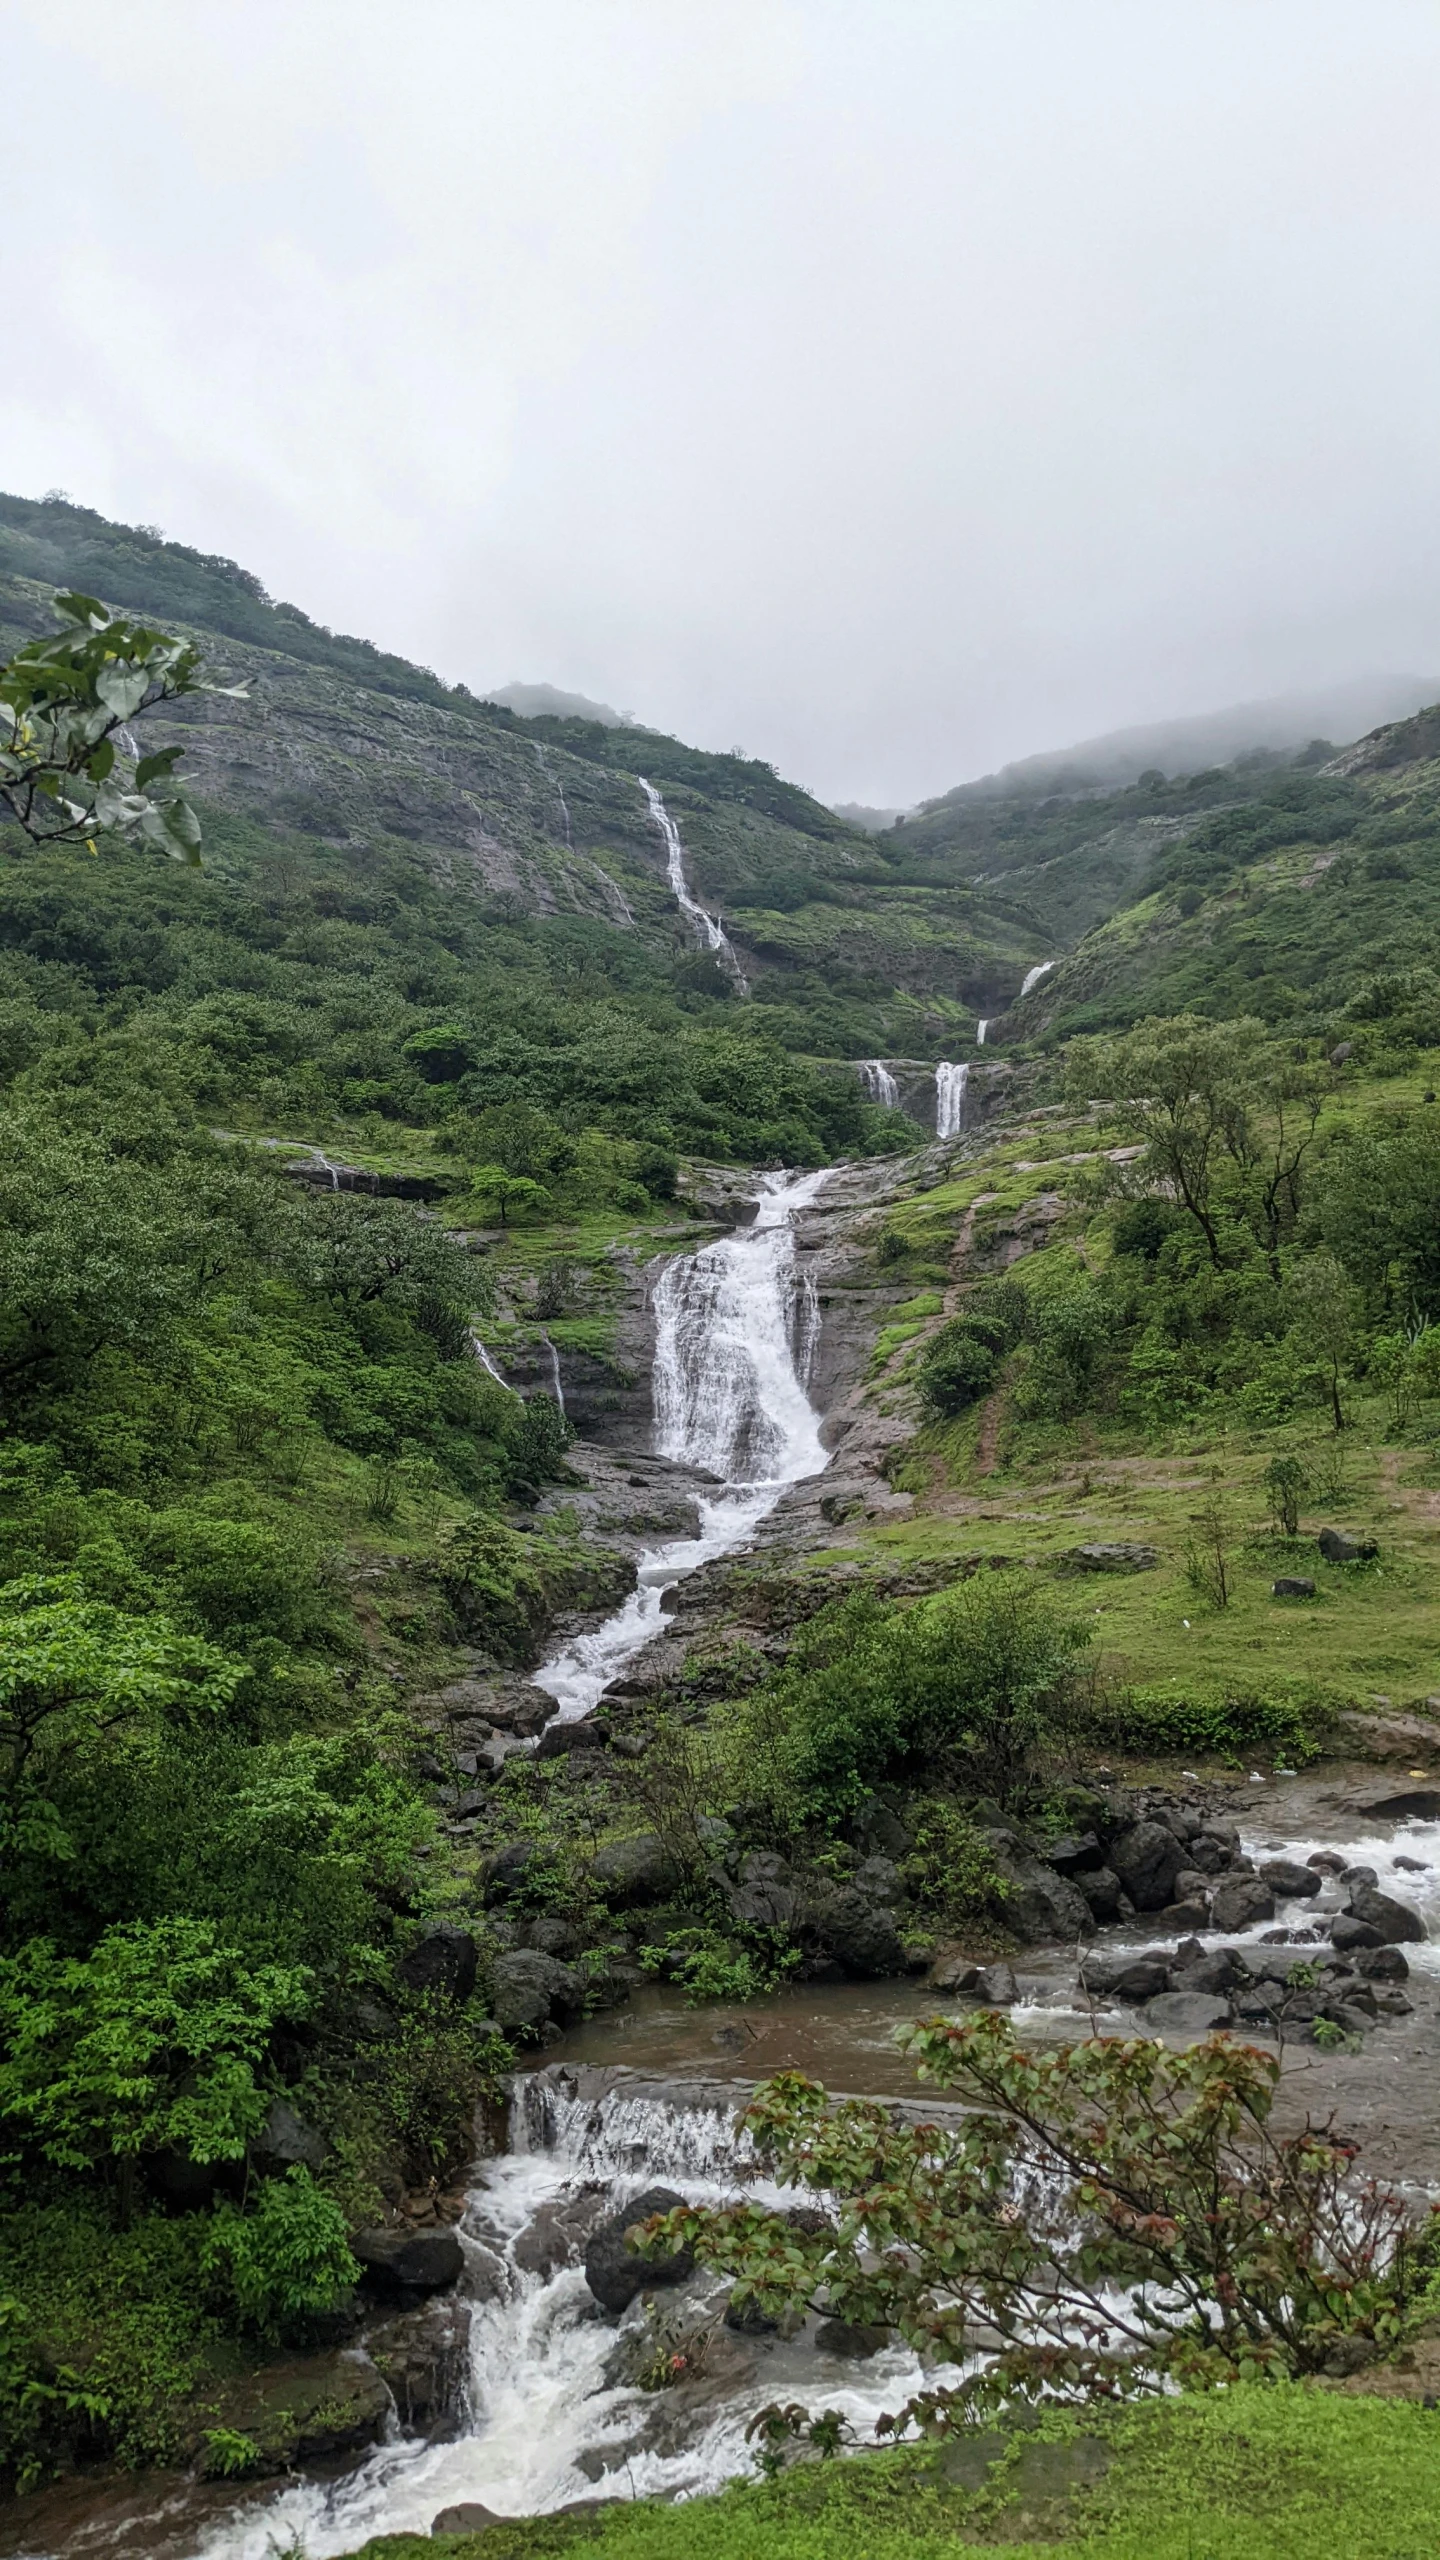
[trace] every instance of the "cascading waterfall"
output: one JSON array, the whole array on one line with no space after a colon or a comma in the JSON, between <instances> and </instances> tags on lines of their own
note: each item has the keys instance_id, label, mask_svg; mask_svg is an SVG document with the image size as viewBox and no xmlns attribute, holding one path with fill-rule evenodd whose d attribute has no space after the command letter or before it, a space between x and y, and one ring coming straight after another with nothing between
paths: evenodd
<instances>
[{"instance_id":1,"label":"cascading waterfall","mask_svg":"<svg viewBox=\"0 0 1440 2560\"><path fill-rule=\"evenodd\" d=\"M656 1453L720 1478L720 1489L700 1501L701 1534L641 1551L636 1587L621 1608L598 1628L572 1641L531 1676L555 1699L559 1720L588 1714L612 1679L667 1623L663 1597L679 1580L747 1540L791 1484L822 1471L828 1459L804 1384L819 1325L812 1283L796 1275L793 1216L811 1202L828 1176L823 1172L763 1176L754 1225L666 1265L653 1290L656 1335L652 1391Z\"/></svg>"},{"instance_id":2,"label":"cascading waterfall","mask_svg":"<svg viewBox=\"0 0 1440 2560\"><path fill-rule=\"evenodd\" d=\"M697 936L716 957L731 976L740 995L748 994L748 985L731 944L720 922L706 911L691 894L685 870L684 851L678 827L668 812L659 791L644 777L638 777L653 820L660 831L666 850L668 880L678 905L691 922Z\"/></svg>"},{"instance_id":3,"label":"cascading waterfall","mask_svg":"<svg viewBox=\"0 0 1440 2560\"><path fill-rule=\"evenodd\" d=\"M989 1026L989 1018L980 1018L977 1023L977 1046L985 1046Z\"/></svg>"},{"instance_id":4,"label":"cascading waterfall","mask_svg":"<svg viewBox=\"0 0 1440 2560\"><path fill-rule=\"evenodd\" d=\"M749 2372L684 2409L670 2392L645 2392L615 2373L645 2316L637 2302L616 2328L599 2318L578 2263L536 2272L533 2234L570 2223L577 2257L587 2224L660 2179L697 2203L747 2196L784 2208L794 2197L757 2180L747 2145L735 2139L727 2105L684 2107L658 2095L610 2089L600 2101L566 2093L562 2075L541 2071L521 2079L512 2108L514 2149L487 2165L460 2226L478 2293L470 2339L469 2432L446 2443L392 2440L337 2482L303 2481L232 2513L200 2539L190 2560L267 2560L297 2545L309 2560L332 2560L379 2534L428 2533L438 2511L472 2500L501 2515L527 2516L596 2494L673 2497L715 2488L754 2467L745 2424L767 2402L803 2395L844 2412L858 2437L868 2436L880 2414L935 2378L904 2348L888 2348L862 2365L820 2359L808 2338L762 2345Z\"/></svg>"},{"instance_id":5,"label":"cascading waterfall","mask_svg":"<svg viewBox=\"0 0 1440 2560\"><path fill-rule=\"evenodd\" d=\"M940 1062L936 1069L936 1135L938 1139L949 1139L959 1134L963 1122L964 1099L969 1073L969 1065Z\"/></svg>"},{"instance_id":6,"label":"cascading waterfall","mask_svg":"<svg viewBox=\"0 0 1440 2560\"><path fill-rule=\"evenodd\" d=\"M860 1062L859 1072L867 1093L872 1102L884 1107L895 1108L899 1106L899 1086L894 1076L881 1059L871 1059Z\"/></svg>"},{"instance_id":7,"label":"cascading waterfall","mask_svg":"<svg viewBox=\"0 0 1440 2560\"><path fill-rule=\"evenodd\" d=\"M1030 969L1024 977L1020 991L1021 998L1027 995L1040 980L1058 965L1057 961L1052 959L1038 964Z\"/></svg>"},{"instance_id":8,"label":"cascading waterfall","mask_svg":"<svg viewBox=\"0 0 1440 2560\"><path fill-rule=\"evenodd\" d=\"M547 1334L541 1338L548 1353L551 1371L551 1394L562 1415L566 1412L559 1356L555 1345Z\"/></svg>"}]
</instances>

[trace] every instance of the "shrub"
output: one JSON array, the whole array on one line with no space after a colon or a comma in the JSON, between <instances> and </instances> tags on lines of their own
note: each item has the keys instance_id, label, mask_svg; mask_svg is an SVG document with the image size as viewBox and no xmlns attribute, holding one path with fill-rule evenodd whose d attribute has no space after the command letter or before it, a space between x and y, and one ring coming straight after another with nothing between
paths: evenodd
<instances>
[{"instance_id":1,"label":"shrub","mask_svg":"<svg viewBox=\"0 0 1440 2560\"><path fill-rule=\"evenodd\" d=\"M253 2209L247 2213L223 2204L213 2217L201 2248L202 2271L230 2302L245 2324L275 2341L333 2307L360 2272L347 2244L345 2221L338 2205L315 2185L307 2168L295 2165L283 2179L263 2183Z\"/></svg>"},{"instance_id":2,"label":"shrub","mask_svg":"<svg viewBox=\"0 0 1440 2560\"><path fill-rule=\"evenodd\" d=\"M1337 1696L1305 1681L1274 1680L1256 1684L1142 1685L1126 1690L1098 1710L1099 1732L1117 1746L1138 1754L1164 1754L1185 1751L1240 1758L1264 1747L1296 1765L1317 1756L1340 1703Z\"/></svg>"},{"instance_id":3,"label":"shrub","mask_svg":"<svg viewBox=\"0 0 1440 2560\"><path fill-rule=\"evenodd\" d=\"M961 1317L941 1327L928 1346L919 1365L919 1392L925 1408L939 1419L949 1419L960 1414L992 1389L999 1368L995 1349Z\"/></svg>"}]
</instances>

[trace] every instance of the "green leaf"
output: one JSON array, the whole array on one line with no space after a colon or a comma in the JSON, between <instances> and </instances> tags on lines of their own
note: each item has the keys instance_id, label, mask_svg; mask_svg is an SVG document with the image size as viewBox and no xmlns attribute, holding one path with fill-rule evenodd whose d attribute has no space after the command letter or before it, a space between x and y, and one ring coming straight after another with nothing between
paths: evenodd
<instances>
[{"instance_id":1,"label":"green leaf","mask_svg":"<svg viewBox=\"0 0 1440 2560\"><path fill-rule=\"evenodd\" d=\"M136 788L143 791L156 779L169 773L184 752L183 748L175 746L146 755L137 764L135 776Z\"/></svg>"}]
</instances>

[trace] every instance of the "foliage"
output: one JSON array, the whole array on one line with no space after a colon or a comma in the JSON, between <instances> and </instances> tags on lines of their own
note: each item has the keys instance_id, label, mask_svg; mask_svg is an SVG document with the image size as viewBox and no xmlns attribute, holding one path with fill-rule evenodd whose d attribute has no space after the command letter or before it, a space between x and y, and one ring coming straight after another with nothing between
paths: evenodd
<instances>
[{"instance_id":1,"label":"foliage","mask_svg":"<svg viewBox=\"0 0 1440 2560\"><path fill-rule=\"evenodd\" d=\"M919 1363L918 1380L922 1406L939 1419L951 1418L988 1393L996 1379L998 1365L994 1349L979 1331L960 1316L943 1325L930 1339Z\"/></svg>"},{"instance_id":2,"label":"foliage","mask_svg":"<svg viewBox=\"0 0 1440 2560\"><path fill-rule=\"evenodd\" d=\"M282 2179L263 2182L250 2212L223 2203L210 2221L201 2250L202 2273L222 2287L243 2321L268 2339L281 2339L333 2307L342 2293L357 2281L360 2270L347 2245L345 2220L336 2203L316 2186L307 2168L294 2165Z\"/></svg>"},{"instance_id":3,"label":"foliage","mask_svg":"<svg viewBox=\"0 0 1440 2560\"><path fill-rule=\"evenodd\" d=\"M765 1951L758 1942L760 1933L739 1933L693 1922L672 1928L661 1941L642 1947L639 1960L645 1971L661 1975L682 1987L688 2007L714 2001L751 2001L776 1988L799 1961L799 1951L776 1941Z\"/></svg>"},{"instance_id":4,"label":"foliage","mask_svg":"<svg viewBox=\"0 0 1440 2560\"><path fill-rule=\"evenodd\" d=\"M54 601L64 626L57 636L24 644L0 670L0 803L29 836L43 843L85 843L93 854L95 836L103 831L165 852L178 861L198 864L201 834L194 812L170 780L181 750L174 746L137 759L130 745L128 724L156 706L208 687L201 684L197 647L113 614L91 596L61 592Z\"/></svg>"},{"instance_id":5,"label":"foliage","mask_svg":"<svg viewBox=\"0 0 1440 2560\"><path fill-rule=\"evenodd\" d=\"M1089 1631L1059 1616L1049 1598L1020 1576L985 1574L908 1610L888 1609L865 1591L828 1606L803 1628L783 1668L730 1710L728 1745L734 1782L763 1803L775 1831L786 1837L809 1822L835 1823L887 1778L944 1772L962 1790L1004 1798L1020 1787L1038 1749L1064 1725L1077 1655Z\"/></svg>"},{"instance_id":6,"label":"foliage","mask_svg":"<svg viewBox=\"0 0 1440 2560\"><path fill-rule=\"evenodd\" d=\"M920 1910L943 1925L954 1926L1002 1902L1006 1887L996 1868L988 1842L964 1807L946 1795L912 1797L906 1806L906 1826L914 1846L901 1865L904 1882Z\"/></svg>"},{"instance_id":7,"label":"foliage","mask_svg":"<svg viewBox=\"0 0 1440 2560\"><path fill-rule=\"evenodd\" d=\"M65 2168L107 2167L119 2172L142 2155L172 2148L198 2164L239 2157L266 2110L255 2072L278 2021L303 2017L310 2004L311 1982L302 1969L249 1965L204 1922L178 1919L111 1928L87 1957L65 1957L48 1940L34 1940L0 1963L0 2124L11 2139L33 2143L45 2159ZM134 2186L122 2176L116 2189L123 2213Z\"/></svg>"},{"instance_id":8,"label":"foliage","mask_svg":"<svg viewBox=\"0 0 1440 2560\"><path fill-rule=\"evenodd\" d=\"M1318 1755L1342 1698L1304 1679L1222 1683L1203 1680L1130 1686L1107 1698L1102 1694L1092 1709L1096 1734L1128 1751L1146 1756L1196 1752L1237 1759L1263 1750L1291 1765L1300 1765Z\"/></svg>"},{"instance_id":9,"label":"foliage","mask_svg":"<svg viewBox=\"0 0 1440 2560\"><path fill-rule=\"evenodd\" d=\"M1395 2193L1355 2183L1355 2149L1323 2128L1281 2138L1268 2123L1280 2066L1275 2056L1219 2037L1181 2052L1147 2039L1092 2039L1041 2052L1024 2051L999 2012L919 2025L901 2039L920 2076L966 2111L944 2123L898 2123L879 2101L830 2102L818 2084L790 2072L763 2084L740 2119L774 2178L822 2201L813 2229L759 2206L681 2207L646 2224L644 2246L685 2247L734 2280L733 2298L777 2317L796 2305L893 2330L927 2360L963 2365L977 2324L999 2335L999 2352L960 2381L927 2386L885 2425L943 2430L997 2405L1059 2391L1101 2397L1319 2373L1344 2339L1395 2344L1429 2276L1413 2212Z\"/></svg>"}]
</instances>

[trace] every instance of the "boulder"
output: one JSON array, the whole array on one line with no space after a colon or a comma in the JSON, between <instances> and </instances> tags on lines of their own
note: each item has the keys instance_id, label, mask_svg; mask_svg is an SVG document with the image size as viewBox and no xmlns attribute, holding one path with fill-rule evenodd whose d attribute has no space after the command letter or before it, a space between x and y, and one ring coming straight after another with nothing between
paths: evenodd
<instances>
[{"instance_id":1,"label":"boulder","mask_svg":"<svg viewBox=\"0 0 1440 2560\"><path fill-rule=\"evenodd\" d=\"M324 2166L331 2147L319 2131L305 2122L283 2098L273 2099L263 2125L249 2148L253 2165L264 2175L283 2175L291 2166L303 2166L315 2172Z\"/></svg>"},{"instance_id":2,"label":"boulder","mask_svg":"<svg viewBox=\"0 0 1440 2560\"><path fill-rule=\"evenodd\" d=\"M1199 1902L1203 1908L1208 1908L1208 1897L1211 1887L1211 1880L1206 1872L1189 1867L1183 1867L1175 1878L1174 1895L1176 1902Z\"/></svg>"},{"instance_id":3,"label":"boulder","mask_svg":"<svg viewBox=\"0 0 1440 2560\"><path fill-rule=\"evenodd\" d=\"M1056 1938L1072 1939L1093 1934L1094 1922L1089 1905L1076 1884L1015 1843L1013 1833L987 1833L994 1865L1004 1889L994 1903L999 1916L1020 1941L1030 1943Z\"/></svg>"},{"instance_id":4,"label":"boulder","mask_svg":"<svg viewBox=\"0 0 1440 2560\"><path fill-rule=\"evenodd\" d=\"M452 2505L436 2514L430 2529L432 2537L459 2537L479 2535L494 2525L513 2521L513 2519L499 2516L478 2502L468 2501Z\"/></svg>"},{"instance_id":5,"label":"boulder","mask_svg":"<svg viewBox=\"0 0 1440 2560\"><path fill-rule=\"evenodd\" d=\"M583 1977L576 1971L536 1949L523 1948L499 1955L494 1965L492 1983L494 2014L504 2033L536 2037L553 2021L565 2022L583 2015L587 1987Z\"/></svg>"},{"instance_id":6,"label":"boulder","mask_svg":"<svg viewBox=\"0 0 1440 2560\"><path fill-rule=\"evenodd\" d=\"M1212 1879L1229 1867L1231 1853L1217 1840L1207 1833L1201 1831L1187 1846L1186 1852L1192 1871L1199 1871L1208 1879Z\"/></svg>"},{"instance_id":7,"label":"boulder","mask_svg":"<svg viewBox=\"0 0 1440 2560\"><path fill-rule=\"evenodd\" d=\"M391 2390L402 2429L409 2435L425 2434L433 2442L461 2432L466 2401L472 2304L468 2297L436 2295L417 2307L398 2308L388 2319L367 2322L365 2348Z\"/></svg>"},{"instance_id":8,"label":"boulder","mask_svg":"<svg viewBox=\"0 0 1440 2560\"><path fill-rule=\"evenodd\" d=\"M1396 1983L1408 1979L1410 1965L1397 1946L1391 1943L1374 1948L1363 1948L1356 1951L1354 1958L1354 1972L1370 1982Z\"/></svg>"},{"instance_id":9,"label":"boulder","mask_svg":"<svg viewBox=\"0 0 1440 2560\"><path fill-rule=\"evenodd\" d=\"M1378 1542L1372 1540L1358 1540L1343 1532L1327 1528L1318 1533L1316 1543L1323 1558L1330 1563L1340 1565L1372 1560L1379 1554Z\"/></svg>"},{"instance_id":10,"label":"boulder","mask_svg":"<svg viewBox=\"0 0 1440 2560\"><path fill-rule=\"evenodd\" d=\"M1343 1913L1335 1919L1331 1927L1331 1941L1335 1948L1349 1952L1378 1949L1386 1943L1382 1931L1368 1922Z\"/></svg>"},{"instance_id":11,"label":"boulder","mask_svg":"<svg viewBox=\"0 0 1440 2560\"><path fill-rule=\"evenodd\" d=\"M513 2263L523 2271L548 2278L561 2268L580 2263L588 2240L605 2214L605 2198L602 2190L576 2197L552 2199L540 2204L531 2221L515 2240L511 2252Z\"/></svg>"},{"instance_id":12,"label":"boulder","mask_svg":"<svg viewBox=\"0 0 1440 2560\"><path fill-rule=\"evenodd\" d=\"M1379 1932L1377 1943L1386 1944L1423 1941L1426 1933L1419 1913L1382 1892L1375 1885L1361 1885L1351 1891L1349 1915Z\"/></svg>"},{"instance_id":13,"label":"boulder","mask_svg":"<svg viewBox=\"0 0 1440 2560\"><path fill-rule=\"evenodd\" d=\"M828 2318L816 2330L814 2344L818 2352L853 2360L865 2360L881 2351L889 2343L890 2331L883 2325L850 2323L837 2318Z\"/></svg>"},{"instance_id":14,"label":"boulder","mask_svg":"<svg viewBox=\"0 0 1440 2560\"><path fill-rule=\"evenodd\" d=\"M1311 1854L1304 1863L1322 1877L1338 1877L1344 1874L1346 1861L1336 1853L1319 1851Z\"/></svg>"},{"instance_id":15,"label":"boulder","mask_svg":"<svg viewBox=\"0 0 1440 2560\"><path fill-rule=\"evenodd\" d=\"M1097 1834L1090 1830L1066 1835L1048 1844L1045 1854L1047 1862L1063 1875L1076 1879L1083 1872L1098 1870L1104 1863L1104 1854Z\"/></svg>"},{"instance_id":16,"label":"boulder","mask_svg":"<svg viewBox=\"0 0 1440 2560\"><path fill-rule=\"evenodd\" d=\"M1013 2006L1019 1997L1019 1988L1013 1969L1003 1960L984 1967L952 1959L947 1979L943 1986L967 2006L994 2008Z\"/></svg>"},{"instance_id":17,"label":"boulder","mask_svg":"<svg viewBox=\"0 0 1440 2560\"><path fill-rule=\"evenodd\" d=\"M457 2282L464 2269L464 2253L456 2232L448 2227L419 2230L381 2226L351 2234L350 2245L367 2281L382 2292L426 2294L444 2291Z\"/></svg>"},{"instance_id":18,"label":"boulder","mask_svg":"<svg viewBox=\"0 0 1440 2560\"><path fill-rule=\"evenodd\" d=\"M541 1733L536 1746L536 1757L541 1760L567 1756L578 1751L601 1751L607 1748L610 1738L608 1725L593 1716L549 1723Z\"/></svg>"},{"instance_id":19,"label":"boulder","mask_svg":"<svg viewBox=\"0 0 1440 2560\"><path fill-rule=\"evenodd\" d=\"M1165 1993L1151 1999L1145 2007L1146 2026L1165 2036L1197 2040L1231 2023L1232 2006L1226 1997L1186 1989Z\"/></svg>"},{"instance_id":20,"label":"boulder","mask_svg":"<svg viewBox=\"0 0 1440 2560\"><path fill-rule=\"evenodd\" d=\"M743 1855L735 1881L720 1877L720 1888L736 1924L766 1928L790 1929L795 1919L798 1903L790 1864L777 1852L759 1851ZM868 1864L888 1866L889 1861L873 1860Z\"/></svg>"},{"instance_id":21,"label":"boulder","mask_svg":"<svg viewBox=\"0 0 1440 2560\"><path fill-rule=\"evenodd\" d=\"M1177 1992L1215 1997L1225 1994L1247 1977L1247 1968L1235 1949L1221 1948L1173 1964L1173 1980Z\"/></svg>"},{"instance_id":22,"label":"boulder","mask_svg":"<svg viewBox=\"0 0 1440 2560\"><path fill-rule=\"evenodd\" d=\"M1117 1998L1131 2005L1141 2004L1168 1990L1171 1979L1170 1961L1163 1955L1101 1957L1087 1958L1081 1972L1082 1988L1096 1996Z\"/></svg>"},{"instance_id":23,"label":"boulder","mask_svg":"<svg viewBox=\"0 0 1440 2560\"><path fill-rule=\"evenodd\" d=\"M1321 1888L1321 1877L1312 1867L1282 1858L1263 1860L1258 1869L1259 1878L1274 1894L1282 1898L1310 1898L1318 1894Z\"/></svg>"},{"instance_id":24,"label":"boulder","mask_svg":"<svg viewBox=\"0 0 1440 2560\"><path fill-rule=\"evenodd\" d=\"M1315 1597L1316 1586L1312 1578L1296 1576L1285 1576L1273 1579L1271 1588L1272 1596L1279 1598L1307 1599Z\"/></svg>"},{"instance_id":25,"label":"boulder","mask_svg":"<svg viewBox=\"0 0 1440 2560\"><path fill-rule=\"evenodd\" d=\"M875 1900L891 1904L904 1900L905 1886L898 1867L891 1858L883 1854L875 1854L865 1859L855 1871L853 1881L857 1888ZM742 1879L749 1861L742 1863Z\"/></svg>"},{"instance_id":26,"label":"boulder","mask_svg":"<svg viewBox=\"0 0 1440 2560\"><path fill-rule=\"evenodd\" d=\"M406 1988L418 1993L438 1992L457 2004L464 2002L475 1988L479 1958L474 1937L463 1928L446 1924L432 1930L403 1957L398 1968L399 1978Z\"/></svg>"},{"instance_id":27,"label":"boulder","mask_svg":"<svg viewBox=\"0 0 1440 2560\"><path fill-rule=\"evenodd\" d=\"M912 1957L900 1938L893 1911L851 1885L820 1881L809 1888L802 1917L809 1933L820 1941L819 1951L835 1958L850 1978L866 1980L900 1975L912 1970Z\"/></svg>"},{"instance_id":28,"label":"boulder","mask_svg":"<svg viewBox=\"0 0 1440 2560\"><path fill-rule=\"evenodd\" d=\"M1159 1916L1168 1929L1189 1931L1205 1929L1210 1925L1209 1906L1206 1900L1196 1898L1183 1900L1167 1906Z\"/></svg>"},{"instance_id":29,"label":"boulder","mask_svg":"<svg viewBox=\"0 0 1440 2560\"><path fill-rule=\"evenodd\" d=\"M1270 1887L1257 1876L1227 1876L1217 1885L1211 1905L1211 1924L1219 1931L1243 1930L1274 1918L1275 1910L1274 1899Z\"/></svg>"},{"instance_id":30,"label":"boulder","mask_svg":"<svg viewBox=\"0 0 1440 2560\"><path fill-rule=\"evenodd\" d=\"M674 1863L657 1834L643 1833L602 1845L591 1862L591 1877L598 1892L614 1909L629 1909L662 1900L673 1888L677 1879Z\"/></svg>"},{"instance_id":31,"label":"boulder","mask_svg":"<svg viewBox=\"0 0 1440 2560\"><path fill-rule=\"evenodd\" d=\"M1084 1899L1097 1926L1120 1917L1122 1893L1119 1879L1107 1865L1083 1870L1072 1876L1071 1880Z\"/></svg>"},{"instance_id":32,"label":"boulder","mask_svg":"<svg viewBox=\"0 0 1440 2560\"><path fill-rule=\"evenodd\" d=\"M591 2292L604 2309L616 2314L623 2312L637 2295L652 2288L681 2282L693 2271L694 2254L685 2249L655 2260L641 2257L627 2245L627 2231L651 2217L678 2208L685 2200L672 2190L654 2186L602 2221L589 2238L584 2257L585 2278Z\"/></svg>"},{"instance_id":33,"label":"boulder","mask_svg":"<svg viewBox=\"0 0 1440 2560\"><path fill-rule=\"evenodd\" d=\"M1154 1820L1141 1820L1121 1832L1111 1845L1108 1862L1138 1911L1159 1911L1174 1899L1173 1887L1184 1860L1181 1846L1170 1827Z\"/></svg>"},{"instance_id":34,"label":"boulder","mask_svg":"<svg viewBox=\"0 0 1440 2560\"><path fill-rule=\"evenodd\" d=\"M537 1854L535 1843L529 1840L517 1840L506 1844L486 1856L480 1867L480 1880L486 1904L505 1898L520 1885Z\"/></svg>"},{"instance_id":35,"label":"boulder","mask_svg":"<svg viewBox=\"0 0 1440 2560\"><path fill-rule=\"evenodd\" d=\"M543 1914L525 1922L520 1933L519 1945L563 1961L571 1959L580 1952L583 1941L581 1934L570 1921L553 1914Z\"/></svg>"}]
</instances>

